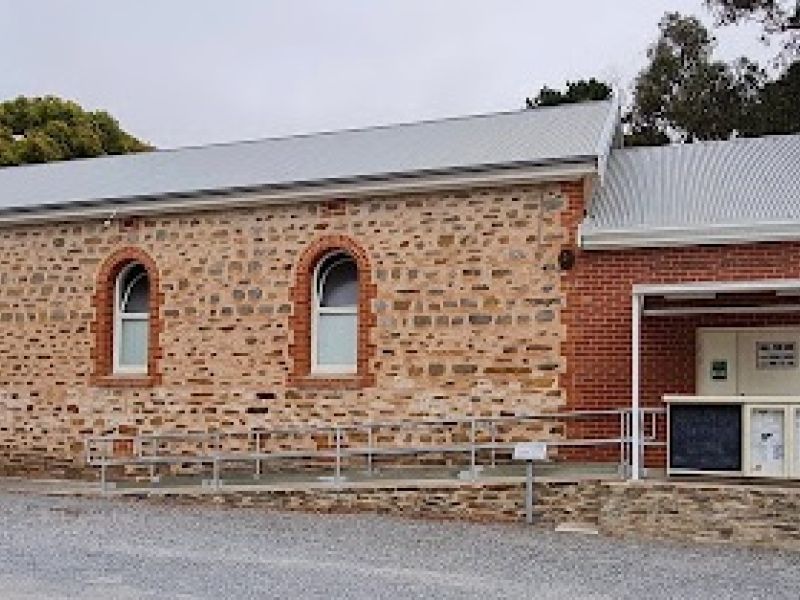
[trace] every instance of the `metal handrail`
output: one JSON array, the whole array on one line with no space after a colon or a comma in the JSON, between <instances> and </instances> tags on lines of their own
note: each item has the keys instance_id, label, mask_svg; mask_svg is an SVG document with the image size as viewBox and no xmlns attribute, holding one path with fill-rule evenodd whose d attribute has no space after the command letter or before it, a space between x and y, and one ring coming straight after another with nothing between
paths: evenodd
<instances>
[{"instance_id":1,"label":"metal handrail","mask_svg":"<svg viewBox=\"0 0 800 600\"><path fill-rule=\"evenodd\" d=\"M431 453L465 453L469 454L470 472L476 476L479 451L489 450L491 454L491 465L495 467L497 450L512 450L514 443L497 442L498 425L507 424L523 425L528 422L547 420L591 419L619 416L619 437L599 438L565 438L549 440L547 444L557 447L577 447L611 445L619 445L620 472L627 474L632 454L632 427L631 410L620 408L553 413L433 419L284 427L271 429L253 428L244 431L178 432L173 431L155 434L91 436L85 439L87 462L90 466L100 466L102 487L106 489L106 469L111 466L149 466L153 477L155 466L161 464L211 464L213 468L213 486L219 489L221 465L225 462L255 462L257 477L261 475L262 461L284 458L313 458L334 460L334 481L341 480L343 458L362 456L366 458L368 472L372 472L374 456L390 454L398 456ZM460 443L430 444L426 446L374 446L375 432L381 429L393 429L447 428L469 425L468 440ZM310 436L316 434L333 436L332 445L324 448L285 450L264 450L262 440L277 436ZM159 454L160 444L171 441L208 445L215 447L192 454ZM656 438L658 417L665 414L665 408L642 408L643 423L649 414L651 421L651 435L642 437L643 445L666 445ZM240 440L255 441L255 451L223 451L222 440ZM343 445L344 433L367 432L367 447ZM127 457L114 456L114 444L121 442L130 444L132 452ZM479 441L478 433L484 433L488 425L492 442ZM112 452L109 457L107 449L110 443ZM105 452L99 450L97 446L106 448Z\"/></svg>"}]
</instances>

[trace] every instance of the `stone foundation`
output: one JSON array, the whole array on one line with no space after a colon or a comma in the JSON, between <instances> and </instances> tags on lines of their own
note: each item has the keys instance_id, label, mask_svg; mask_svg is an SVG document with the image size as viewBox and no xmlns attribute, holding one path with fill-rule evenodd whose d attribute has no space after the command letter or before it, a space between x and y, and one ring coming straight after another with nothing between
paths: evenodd
<instances>
[{"instance_id":1,"label":"stone foundation","mask_svg":"<svg viewBox=\"0 0 800 600\"><path fill-rule=\"evenodd\" d=\"M745 545L800 550L800 488L750 484L729 484L672 482L632 484L621 483L605 483L602 504L598 521L603 532L621 536L639 535L678 540L728 542Z\"/></svg>"},{"instance_id":2,"label":"stone foundation","mask_svg":"<svg viewBox=\"0 0 800 600\"><path fill-rule=\"evenodd\" d=\"M566 523L593 526L602 534L621 537L646 537L697 542L728 543L800 551L800 488L772 487L767 485L724 483L577 481L541 480L536 483L536 521L541 526L552 527ZM207 502L233 507L332 513L366 512L420 518L453 519L488 522L523 522L525 517L524 481L462 483L417 481L403 484L361 484L347 488L292 488L261 490L230 490L226 492L160 493L155 497L164 502L186 504Z\"/></svg>"},{"instance_id":3,"label":"stone foundation","mask_svg":"<svg viewBox=\"0 0 800 600\"><path fill-rule=\"evenodd\" d=\"M266 490L216 492L136 494L138 498L157 498L170 503L192 504L198 502L209 502L237 508L250 507L332 514L367 512L419 518L452 519L485 522L517 522L525 519L525 482L480 483L411 481L402 484L360 484L338 489L333 487L272 489ZM597 482L563 482L536 483L537 521L554 526L564 522L596 523L599 510L601 487Z\"/></svg>"}]
</instances>

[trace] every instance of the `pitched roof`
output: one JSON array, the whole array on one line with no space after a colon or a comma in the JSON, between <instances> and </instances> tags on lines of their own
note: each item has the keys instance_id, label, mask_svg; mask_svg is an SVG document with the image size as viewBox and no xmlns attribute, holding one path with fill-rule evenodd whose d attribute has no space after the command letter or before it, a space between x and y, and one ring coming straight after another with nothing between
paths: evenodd
<instances>
[{"instance_id":1,"label":"pitched roof","mask_svg":"<svg viewBox=\"0 0 800 600\"><path fill-rule=\"evenodd\" d=\"M800 233L800 134L657 147L614 150L609 158L604 182L591 200L586 217L581 227L582 241L585 247L657 246L681 244L726 243L797 238Z\"/></svg>"},{"instance_id":2,"label":"pitched roof","mask_svg":"<svg viewBox=\"0 0 800 600\"><path fill-rule=\"evenodd\" d=\"M0 212L15 212L81 203L217 191L376 180L395 177L591 160L600 165L610 146L618 112L613 100L423 122L231 143L0 169Z\"/></svg>"}]
</instances>

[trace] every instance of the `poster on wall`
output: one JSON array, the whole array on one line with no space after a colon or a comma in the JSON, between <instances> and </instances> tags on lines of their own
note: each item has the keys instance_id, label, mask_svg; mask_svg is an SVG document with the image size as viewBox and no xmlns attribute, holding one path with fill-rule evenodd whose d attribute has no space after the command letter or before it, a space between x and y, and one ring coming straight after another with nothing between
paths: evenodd
<instances>
[{"instance_id":1,"label":"poster on wall","mask_svg":"<svg viewBox=\"0 0 800 600\"><path fill-rule=\"evenodd\" d=\"M753 408L751 413L750 426L750 466L752 474L767 476L782 476L784 472L784 409L767 409Z\"/></svg>"}]
</instances>

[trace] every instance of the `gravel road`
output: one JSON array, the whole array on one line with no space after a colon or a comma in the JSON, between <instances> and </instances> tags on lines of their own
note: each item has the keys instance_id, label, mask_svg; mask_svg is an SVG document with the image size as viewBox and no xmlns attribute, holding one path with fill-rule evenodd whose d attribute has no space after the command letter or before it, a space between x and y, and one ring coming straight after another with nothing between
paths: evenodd
<instances>
[{"instance_id":1,"label":"gravel road","mask_svg":"<svg viewBox=\"0 0 800 600\"><path fill-rule=\"evenodd\" d=\"M593 599L732 598L797 599L800 594L800 554L754 551L712 546L688 546L649 541L629 542L575 534L559 534L518 525L482 525L408 520L373 516L321 516L206 507L175 507L142 502L59 498L0 492L0 597L4 600L75 599L91 600L166 599L247 599L251 598L330 599L480 598Z\"/></svg>"}]
</instances>

